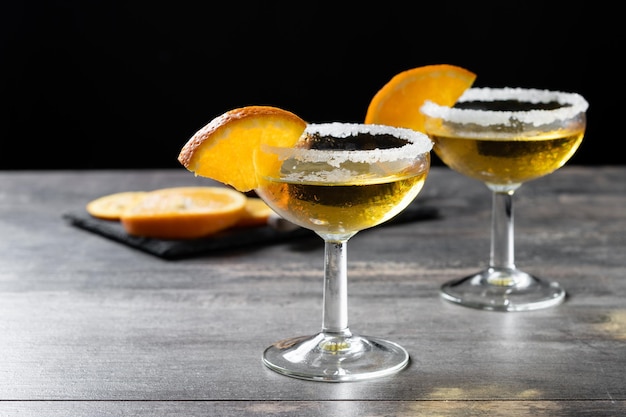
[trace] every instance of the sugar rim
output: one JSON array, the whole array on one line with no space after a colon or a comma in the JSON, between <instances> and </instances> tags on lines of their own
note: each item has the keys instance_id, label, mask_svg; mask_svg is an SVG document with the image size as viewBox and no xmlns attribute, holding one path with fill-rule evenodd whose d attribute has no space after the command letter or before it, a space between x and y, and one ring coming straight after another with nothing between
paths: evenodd
<instances>
[{"instance_id":1,"label":"sugar rim","mask_svg":"<svg viewBox=\"0 0 626 417\"><path fill-rule=\"evenodd\" d=\"M446 121L458 123L473 123L485 126L496 124L508 124L513 119L519 122L535 125L542 125L573 118L587 110L589 104L580 94L527 88L506 88L470 88L459 98L458 102L476 101L517 100L533 103L546 103L555 101L561 104L569 104L569 106L551 110L507 111L464 109L453 108L439 105L429 100L425 101L419 111L429 117L446 119Z\"/></svg>"},{"instance_id":2,"label":"sugar rim","mask_svg":"<svg viewBox=\"0 0 626 417\"><path fill-rule=\"evenodd\" d=\"M361 134L368 134L377 135L388 134L410 142L400 147L388 149L360 150L343 151L297 148L279 148L271 146L263 146L262 149L278 154L283 160L292 157L302 161L313 162L325 162L332 166L338 166L346 161L371 163L384 162L413 158L431 151L433 144L432 140L426 135L412 129L373 124L367 124L335 122L315 123L307 125L302 135L318 133L323 136L331 136L337 138L344 138Z\"/></svg>"}]
</instances>

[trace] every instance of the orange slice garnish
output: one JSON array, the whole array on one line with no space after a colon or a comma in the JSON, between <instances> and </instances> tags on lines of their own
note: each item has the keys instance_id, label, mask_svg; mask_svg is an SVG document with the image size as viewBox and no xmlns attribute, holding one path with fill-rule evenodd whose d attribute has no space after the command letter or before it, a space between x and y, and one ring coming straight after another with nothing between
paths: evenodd
<instances>
[{"instance_id":1,"label":"orange slice garnish","mask_svg":"<svg viewBox=\"0 0 626 417\"><path fill-rule=\"evenodd\" d=\"M424 115L420 112L420 108L427 99L441 105L452 106L464 92L472 85L476 78L476 74L462 67L446 64L423 66L404 71L397 74L375 94L368 107L364 123L371 124L382 124L413 129L424 133Z\"/></svg>"},{"instance_id":2,"label":"orange slice garnish","mask_svg":"<svg viewBox=\"0 0 626 417\"><path fill-rule=\"evenodd\" d=\"M146 192L140 200L121 214L120 220L126 232L130 235L163 239L189 239L209 236L233 226L241 219L244 214L247 198L244 194L226 187L175 187Z\"/></svg>"},{"instance_id":3,"label":"orange slice garnish","mask_svg":"<svg viewBox=\"0 0 626 417\"><path fill-rule=\"evenodd\" d=\"M280 147L292 147L297 141L307 125L305 121L293 113L279 108L268 106L249 106L229 111L215 118L191 137L181 150L178 159L183 166L198 176L206 177L230 185L243 193L256 188L258 184L254 160L254 152L264 144Z\"/></svg>"}]
</instances>

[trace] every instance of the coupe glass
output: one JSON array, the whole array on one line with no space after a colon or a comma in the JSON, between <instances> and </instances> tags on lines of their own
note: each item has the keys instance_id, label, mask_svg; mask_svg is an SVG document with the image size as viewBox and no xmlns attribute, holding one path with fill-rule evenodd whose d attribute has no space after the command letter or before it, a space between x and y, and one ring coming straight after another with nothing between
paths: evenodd
<instances>
[{"instance_id":1,"label":"coupe glass","mask_svg":"<svg viewBox=\"0 0 626 417\"><path fill-rule=\"evenodd\" d=\"M448 167L466 176L483 182L492 192L492 215L490 260L487 268L473 275L446 283L441 287L441 294L444 299L464 306L497 311L525 311L559 305L565 298L565 291L558 283L540 279L517 268L514 262L513 194L524 183L552 173L566 163L579 147L585 131L588 102L578 94L534 89L510 88L472 88L467 90L452 108L438 105L428 101L420 108L425 117L425 131L435 142L434 151Z\"/></svg>"},{"instance_id":2,"label":"coupe glass","mask_svg":"<svg viewBox=\"0 0 626 417\"><path fill-rule=\"evenodd\" d=\"M348 326L347 261L347 241L359 231L378 225L392 218L408 206L422 189L430 168L430 153L433 143L427 136L412 130L386 126L344 123L309 124L295 148L282 148L262 146L255 156L255 162L259 184L255 191L277 214L302 227L312 230L325 241L325 250L322 325L318 333L278 341L264 351L262 362L271 369L287 376L309 380L335 382L360 380L390 375L404 368L410 359L407 351L396 343L373 337L353 334Z\"/></svg>"}]
</instances>

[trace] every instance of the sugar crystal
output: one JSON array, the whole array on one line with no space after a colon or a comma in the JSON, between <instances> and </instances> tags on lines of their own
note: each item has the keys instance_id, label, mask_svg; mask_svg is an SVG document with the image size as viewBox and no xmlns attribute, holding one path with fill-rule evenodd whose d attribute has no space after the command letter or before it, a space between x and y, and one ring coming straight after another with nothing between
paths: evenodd
<instances>
[{"instance_id":1,"label":"sugar crystal","mask_svg":"<svg viewBox=\"0 0 626 417\"><path fill-rule=\"evenodd\" d=\"M523 123L538 126L552 123L557 121L570 119L587 110L589 104L580 94L536 89L514 88L470 88L458 99L457 103L462 103L475 101L486 102L505 101L509 100L530 103L549 103L554 102L559 104L558 108L520 111L483 110L455 108L437 105L428 99L419 110L426 115L435 118L441 118L453 123L472 123L484 126L499 124L507 125L513 120Z\"/></svg>"}]
</instances>

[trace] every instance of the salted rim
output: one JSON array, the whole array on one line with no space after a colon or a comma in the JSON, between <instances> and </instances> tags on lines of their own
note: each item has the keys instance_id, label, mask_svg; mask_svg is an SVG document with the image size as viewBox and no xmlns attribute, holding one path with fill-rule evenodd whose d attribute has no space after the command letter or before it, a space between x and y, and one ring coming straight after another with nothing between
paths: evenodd
<instances>
[{"instance_id":1,"label":"salted rim","mask_svg":"<svg viewBox=\"0 0 626 417\"><path fill-rule=\"evenodd\" d=\"M368 134L377 135L388 134L411 142L398 148L386 149L340 151L298 148L281 148L265 145L261 147L265 150L270 150L280 156L283 160L292 157L302 161L311 162L324 162L336 167L347 161L372 163L379 162L387 162L402 159L414 158L419 155L429 152L433 146L433 142L427 135L411 129L395 127L384 125L334 122L327 123L316 123L307 125L301 137L310 134L319 134L323 136L332 136L338 138L344 138L361 134Z\"/></svg>"},{"instance_id":2,"label":"salted rim","mask_svg":"<svg viewBox=\"0 0 626 417\"><path fill-rule=\"evenodd\" d=\"M532 103L546 103L555 101L562 104L567 104L571 106L550 110L508 111L461 109L439 105L429 100L425 101L420 110L424 114L430 117L441 118L451 122L462 123L472 123L484 126L496 124L508 124L513 119L523 123L535 125L542 125L573 118L587 110L589 104L582 96L576 93L535 89L507 87L503 88L469 88L456 102L476 101L511 100L515 99Z\"/></svg>"}]
</instances>

